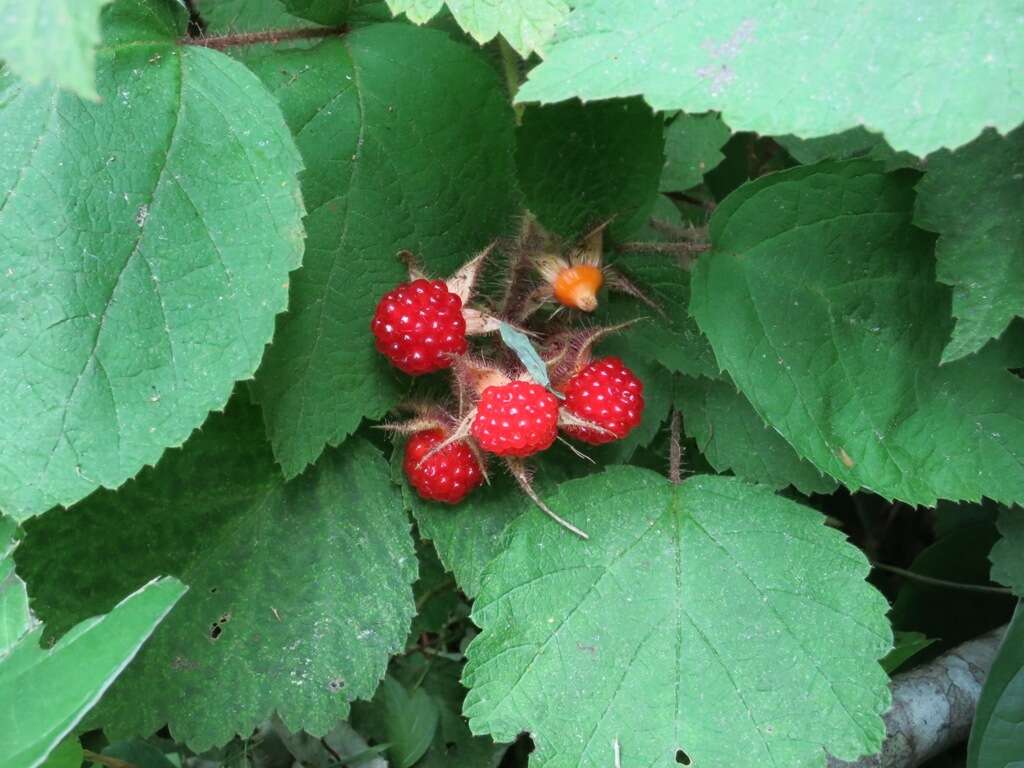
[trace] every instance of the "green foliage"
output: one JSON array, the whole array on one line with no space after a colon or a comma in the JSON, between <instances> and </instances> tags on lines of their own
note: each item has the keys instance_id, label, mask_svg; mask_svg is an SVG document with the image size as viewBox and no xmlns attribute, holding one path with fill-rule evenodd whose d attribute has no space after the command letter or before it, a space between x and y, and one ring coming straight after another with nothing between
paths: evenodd
<instances>
[{"instance_id":1,"label":"green foliage","mask_svg":"<svg viewBox=\"0 0 1024 768\"><path fill-rule=\"evenodd\" d=\"M615 740L632 763L670 767L679 748L695 762L716 765L820 765L823 747L847 760L878 749L885 731L879 715L890 705L884 674L876 661L892 646L884 599L862 581L869 567L863 556L809 510L740 480L697 476L676 487L657 475L634 468L612 468L601 474L563 484L550 504L593 534L587 543L574 540L539 516L522 516L504 550L487 568L472 618L483 631L470 647L465 678L471 689L465 707L472 729L507 741L522 729L534 734L538 761L562 765L610 764ZM729 739L721 738L722 723L728 723ZM812 576L827 568L828 581ZM629 515L618 505L628 499Z\"/></svg>"},{"instance_id":2,"label":"green foliage","mask_svg":"<svg viewBox=\"0 0 1024 768\"><path fill-rule=\"evenodd\" d=\"M943 353L943 362L951 362L976 352L990 339L1001 335L1014 316L1024 316L1024 206L1024 130L1018 129L1003 138L991 130L955 152L943 151L928 157L928 170L919 187L915 213L915 224L941 234L936 247L936 270L938 280L954 287L952 312L957 319L952 336Z\"/></svg>"},{"instance_id":3,"label":"green foliage","mask_svg":"<svg viewBox=\"0 0 1024 768\"><path fill-rule=\"evenodd\" d=\"M1022 602L1018 607L1004 637L998 653L983 687L970 736L967 760L967 768L1011 768L1024 762L1024 741L1020 738L1024 725L1024 606Z\"/></svg>"},{"instance_id":4,"label":"green foliage","mask_svg":"<svg viewBox=\"0 0 1024 768\"><path fill-rule=\"evenodd\" d=\"M35 589L39 612L60 628L82 612L105 609L113 597L162 571L179 575L192 590L104 701L97 719L113 737L152 733L166 721L175 737L198 750L225 743L236 734L245 734L276 711L289 728L321 735L346 714L351 699L371 697L391 655L402 648L413 612L411 582L416 578L415 555L399 493L390 485L387 466L375 448L356 438L330 454L298 480L286 486L262 437L258 410L236 401L226 414L212 418L190 442L117 493L101 492L68 514L33 521L20 560ZM78 564L88 559L96 540L112 552L133 553L126 561L107 559L80 576ZM148 509L146 526L134 525L139 509Z\"/></svg>"},{"instance_id":5,"label":"green foliage","mask_svg":"<svg viewBox=\"0 0 1024 768\"><path fill-rule=\"evenodd\" d=\"M94 73L95 49L100 41L100 9L112 0L0 0L0 15L5 29L0 38L0 58L28 83L37 84L46 80L88 99L99 100Z\"/></svg>"},{"instance_id":6,"label":"green foliage","mask_svg":"<svg viewBox=\"0 0 1024 768\"><path fill-rule=\"evenodd\" d=\"M589 100L641 95L656 109L698 113L716 109L734 130L748 130L770 135L793 134L807 139L862 126L883 133L893 148L922 156L940 147L960 147L991 125L1005 133L1024 120L1024 105L1018 97L1022 75L1013 55L1024 43L1014 7L996 0L966 6L956 0L867 8L857 3L823 6L781 3L767 5L755 0L708 5L692 0L635 3L631 0L595 0L579 4L548 46L544 62L533 70L517 98L521 101L554 102L574 97Z\"/></svg>"},{"instance_id":7,"label":"green foliage","mask_svg":"<svg viewBox=\"0 0 1024 768\"><path fill-rule=\"evenodd\" d=\"M458 24L479 43L484 43L499 35L524 58L533 52L541 53L557 27L569 13L570 5L563 0L516 0L512 2L496 2L492 0L387 0L388 7L395 15L404 14L412 22L422 24L436 15L445 4Z\"/></svg>"},{"instance_id":8,"label":"green foliage","mask_svg":"<svg viewBox=\"0 0 1024 768\"><path fill-rule=\"evenodd\" d=\"M527 109L517 135L516 164L527 207L545 227L568 238L574 238L612 217L612 233L629 234L646 221L656 198L663 157L662 120L637 98L632 100L583 105L577 102Z\"/></svg>"},{"instance_id":9,"label":"green foliage","mask_svg":"<svg viewBox=\"0 0 1024 768\"><path fill-rule=\"evenodd\" d=\"M880 750L891 675L1008 621L1024 588L1024 189L1020 10L1005 2L905 4L698 3L694 0L0 0L0 678L0 768L69 768L91 758L152 768L192 764L206 768L526 768L815 766ZM643 385L643 420L626 438L595 447L567 437L525 460L485 457L488 481L455 506L423 501L403 478L404 441L411 432L440 428L465 439L482 387L520 375L559 385L592 356L619 356ZM411 380L376 351L369 323L382 294L416 275L445 280L486 247L477 280L456 279L475 363ZM1012 764L1021 727L1020 611L984 692L968 756L972 768ZM601 268L604 281L590 314L560 303L578 265ZM544 505L590 535L577 538L537 508ZM588 349L589 329L617 327ZM530 213L553 237L530 232Z\"/></svg>"},{"instance_id":10,"label":"green foliage","mask_svg":"<svg viewBox=\"0 0 1024 768\"><path fill-rule=\"evenodd\" d=\"M43 626L30 609L25 584L14 571L12 554L18 543L12 520L0 516L0 767L5 768L33 768L45 762L51 768L81 763L81 748L73 738L58 746L109 687L187 589L174 578L156 579L146 584L113 606L107 615L91 617L71 629L51 647L40 647Z\"/></svg>"},{"instance_id":11,"label":"green foliage","mask_svg":"<svg viewBox=\"0 0 1024 768\"><path fill-rule=\"evenodd\" d=\"M936 282L930 239L911 226L914 177L905 173L883 174L880 166L863 160L798 168L748 183L717 209L710 225L714 251L697 263L691 309L710 340L718 360L761 416L795 448L798 454L854 490L861 488L915 504L933 505L939 498L976 501L985 496L1006 503L1024 500L1024 430L1024 382L1004 370L990 353L939 367L940 355L949 332L949 292Z\"/></svg>"},{"instance_id":12,"label":"green foliage","mask_svg":"<svg viewBox=\"0 0 1024 768\"><path fill-rule=\"evenodd\" d=\"M328 40L309 50L260 49L246 60L279 101L308 167L302 179L308 235L303 269L291 280L289 313L282 318L256 385L275 455L287 477L295 477L329 445L340 444L366 418L380 418L398 402L406 386L374 349L368 326L378 297L404 278L397 252L409 248L441 277L510 226L517 198L512 180L512 115L494 71L476 54L437 31L385 23L359 30L339 40ZM402 54L416 49L415 61Z\"/></svg>"},{"instance_id":13,"label":"green foliage","mask_svg":"<svg viewBox=\"0 0 1024 768\"><path fill-rule=\"evenodd\" d=\"M0 73L0 135L7 137L0 165L0 183L5 189L0 219L3 336L0 347L0 507L19 520L79 500L98 487L116 488L146 465L155 463L166 447L180 445L211 411L224 406L236 380L252 376L272 335L275 315L286 307L288 272L300 265L303 206L295 176L302 164L275 102L248 70L214 50L175 46L172 15L142 23L131 13L137 4L124 1L112 9L108 36L143 34L156 42L106 46L99 52L99 105ZM89 131L69 131L67 125L90 125Z\"/></svg>"}]
</instances>

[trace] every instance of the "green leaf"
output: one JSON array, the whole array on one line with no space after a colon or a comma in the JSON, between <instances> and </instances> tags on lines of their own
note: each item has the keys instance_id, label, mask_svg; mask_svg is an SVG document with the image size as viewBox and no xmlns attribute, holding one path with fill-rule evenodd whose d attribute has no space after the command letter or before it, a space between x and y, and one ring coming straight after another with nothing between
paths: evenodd
<instances>
[{"instance_id":1,"label":"green leaf","mask_svg":"<svg viewBox=\"0 0 1024 768\"><path fill-rule=\"evenodd\" d=\"M513 352L533 379L540 385L550 388L550 381L546 365L527 335L505 322L501 322L499 330L502 343Z\"/></svg>"},{"instance_id":2,"label":"green leaf","mask_svg":"<svg viewBox=\"0 0 1024 768\"><path fill-rule=\"evenodd\" d=\"M233 34L309 26L308 21L288 12L285 0L193 0L201 17L206 25L206 34L211 35ZM337 0L327 0L334 5L341 5Z\"/></svg>"},{"instance_id":3,"label":"green leaf","mask_svg":"<svg viewBox=\"0 0 1024 768\"><path fill-rule=\"evenodd\" d=\"M82 747L77 738L73 736L69 736L56 747L42 764L42 768L80 768L85 759Z\"/></svg>"},{"instance_id":4,"label":"green leaf","mask_svg":"<svg viewBox=\"0 0 1024 768\"><path fill-rule=\"evenodd\" d=\"M943 362L953 361L976 352L990 339L1001 335L1014 316L1024 317L1024 193L1024 129L1018 129L1004 138L989 130L975 141L955 152L943 151L928 157L927 174L918 186L915 221L918 226L941 234L936 247L938 280L953 287L953 313L957 320L952 336L943 353Z\"/></svg>"},{"instance_id":5,"label":"green leaf","mask_svg":"<svg viewBox=\"0 0 1024 768\"><path fill-rule=\"evenodd\" d=\"M115 488L160 457L166 447L180 445L211 411L223 407L236 380L252 376L272 335L275 315L287 307L288 272L299 265L303 248L302 207L296 175L302 164L277 106L258 80L241 65L211 49L175 45L174 26L131 1L110 8L123 14L123 23L108 26L109 36L154 35L157 42L119 42L99 51L99 105L46 87L32 87L0 72L0 134L6 138L0 161L0 187L9 191L0 203L0 411L0 508L20 520L59 504L68 506L100 487Z\"/></svg>"},{"instance_id":6,"label":"green leaf","mask_svg":"<svg viewBox=\"0 0 1024 768\"><path fill-rule=\"evenodd\" d=\"M500 33L504 40L524 58L535 52L542 53L558 25L568 16L570 8L569 3L562 0L505 0L499 3L492 0L447 0L447 6L457 23L479 43L486 43ZM387 0L388 8L396 15L404 13L409 20L417 24L423 24L435 16L441 9L446 0Z\"/></svg>"},{"instance_id":7,"label":"green leaf","mask_svg":"<svg viewBox=\"0 0 1024 768\"><path fill-rule=\"evenodd\" d=\"M730 129L717 114L690 115L684 113L674 117L665 130L665 161L662 171L659 190L669 192L682 192L702 183L704 174L714 168L725 158L719 150L731 136Z\"/></svg>"},{"instance_id":8,"label":"green leaf","mask_svg":"<svg viewBox=\"0 0 1024 768\"><path fill-rule=\"evenodd\" d=\"M104 701L96 719L112 739L150 734L168 722L173 736L198 752L246 734L276 711L291 731L302 729L320 737L347 714L351 699L371 697L391 654L402 650L414 610L411 586L416 574L415 553L401 499L377 450L362 440L349 440L341 451L331 451L301 478L285 485L263 438L259 411L236 400L225 414L211 418L183 450L169 453L156 469L148 470L118 493L100 492L81 504L72 515L47 515L29 525L21 563L35 585L39 612L63 626L82 608L105 607L110 597L162 570L180 574L193 589ZM98 542L104 552L124 555L96 558Z\"/></svg>"},{"instance_id":9,"label":"green leaf","mask_svg":"<svg viewBox=\"0 0 1024 768\"><path fill-rule=\"evenodd\" d=\"M922 633L913 631L895 631L894 636L894 647L881 661L882 668L891 675L912 658L935 642Z\"/></svg>"},{"instance_id":10,"label":"green leaf","mask_svg":"<svg viewBox=\"0 0 1024 768\"><path fill-rule=\"evenodd\" d=\"M865 7L857 3L819 5L802 3L766 5L756 0L709 4L694 0L646 1L593 0L578 4L545 50L545 57L519 92L518 101L553 102L575 97L588 101L641 94L656 110L719 111L733 131L753 131L768 135L794 134L807 139L861 126L884 133L892 147L922 156L943 146L956 147L969 141L990 125L1005 133L1024 120L1021 72L1013 52L1024 47L1018 9L1000 0L988 0L968 6L955 0Z\"/></svg>"},{"instance_id":11,"label":"green leaf","mask_svg":"<svg viewBox=\"0 0 1024 768\"><path fill-rule=\"evenodd\" d=\"M318 457L326 444L338 444L357 428L362 418L379 418L397 403L407 384L374 348L369 326L378 298L407 277L396 254L409 248L439 275L445 275L502 232L518 207L513 174L513 115L494 71L478 55L439 32L400 24L381 24L362 29L309 50L259 51L246 60L279 100L308 166L301 182L308 212L305 267L293 277L289 313L282 318L256 385L275 454L287 477L293 477Z\"/></svg>"},{"instance_id":12,"label":"green leaf","mask_svg":"<svg viewBox=\"0 0 1024 768\"><path fill-rule=\"evenodd\" d=\"M571 515L592 537L584 543L536 516L522 516L504 551L487 568L472 618L483 630L469 648L464 680L471 688L464 707L473 731L509 741L524 729L534 736L536 763L563 766L612 765L614 740L620 742L622 763L672 768L679 748L697 765L748 766L823 766L823 748L843 760L878 750L885 734L880 714L890 705L887 677L876 661L892 647L885 599L864 581L869 569L866 558L815 512L734 478L696 476L675 487L649 470L621 467L562 485L550 505L557 512Z\"/></svg>"},{"instance_id":13,"label":"green leaf","mask_svg":"<svg viewBox=\"0 0 1024 768\"><path fill-rule=\"evenodd\" d=\"M29 610L25 584L14 571L15 526L9 519L0 518L0 768L33 768L41 764L96 703L187 589L174 578L152 580L113 606L107 615L90 618L74 627L52 646L40 647L43 626ZM54 767L77 757L81 763L81 747L71 738L50 757Z\"/></svg>"},{"instance_id":14,"label":"green leaf","mask_svg":"<svg viewBox=\"0 0 1024 768\"><path fill-rule=\"evenodd\" d=\"M991 579L1010 587L1019 596L1024 597L1024 511L1019 508L1004 508L999 511L997 527L1002 537L992 550L989 556L992 564Z\"/></svg>"},{"instance_id":15,"label":"green leaf","mask_svg":"<svg viewBox=\"0 0 1024 768\"><path fill-rule=\"evenodd\" d=\"M117 742L110 744L103 749L102 754L107 757L112 757L123 761L133 768L177 768L167 757L166 754L153 745L141 740Z\"/></svg>"},{"instance_id":16,"label":"green leaf","mask_svg":"<svg viewBox=\"0 0 1024 768\"><path fill-rule=\"evenodd\" d=\"M516 161L526 206L546 228L566 237L576 237L610 217L614 217L610 229L613 234L627 234L645 223L656 198L663 159L663 121L638 99L585 105L575 102L548 107L533 107L526 110L517 133Z\"/></svg>"},{"instance_id":17,"label":"green leaf","mask_svg":"<svg viewBox=\"0 0 1024 768\"><path fill-rule=\"evenodd\" d=\"M411 768L425 753L434 739L439 719L439 711L436 703L422 687L408 689L390 675L384 680L373 699L374 714L380 725L380 740L388 744L387 754L390 760L397 768ZM361 729L357 721L357 729Z\"/></svg>"},{"instance_id":18,"label":"green leaf","mask_svg":"<svg viewBox=\"0 0 1024 768\"><path fill-rule=\"evenodd\" d=\"M678 377L676 388L676 398L686 433L696 441L701 452L717 472L729 471L743 479L781 489L791 485L804 494L833 492L836 486L835 481L821 474L809 463L800 458L779 434L768 427L746 399L730 381L701 378Z\"/></svg>"},{"instance_id":19,"label":"green leaf","mask_svg":"<svg viewBox=\"0 0 1024 768\"><path fill-rule=\"evenodd\" d=\"M441 563L433 546L428 542L419 539L416 544L418 564L418 578L413 587L417 612L412 624L409 641L412 645L424 633L440 635L452 620L456 611L461 610L464 615L468 615L468 608L459 595L454 580Z\"/></svg>"},{"instance_id":20,"label":"green leaf","mask_svg":"<svg viewBox=\"0 0 1024 768\"><path fill-rule=\"evenodd\" d=\"M0 0L0 17L3 21L3 30L0 34L0 58L17 74L33 85L49 81L82 97L97 101L100 97L96 89L95 64L95 50L100 41L100 10L111 0Z\"/></svg>"},{"instance_id":21,"label":"green leaf","mask_svg":"<svg viewBox=\"0 0 1024 768\"><path fill-rule=\"evenodd\" d=\"M1024 603L1019 603L981 692L968 745L967 768L1018 768L1024 764Z\"/></svg>"},{"instance_id":22,"label":"green leaf","mask_svg":"<svg viewBox=\"0 0 1024 768\"><path fill-rule=\"evenodd\" d=\"M975 501L985 496L1007 504L1024 498L1024 382L1003 369L994 351L940 367L939 359L949 331L949 290L935 282L930 237L911 226L914 173L884 174L880 166L865 160L794 168L745 185L717 208L711 222L712 252L701 256L694 271L691 310L710 341L718 360L763 419L820 470L855 490L862 488L914 504L932 505L940 498Z\"/></svg>"},{"instance_id":23,"label":"green leaf","mask_svg":"<svg viewBox=\"0 0 1024 768\"><path fill-rule=\"evenodd\" d=\"M799 163L807 165L826 160L844 160L864 157L884 163L887 171L908 167L917 167L920 163L914 155L904 152L895 152L880 134L870 132L862 127L856 127L837 134L808 139L802 139L791 135L774 137L776 141Z\"/></svg>"}]
</instances>

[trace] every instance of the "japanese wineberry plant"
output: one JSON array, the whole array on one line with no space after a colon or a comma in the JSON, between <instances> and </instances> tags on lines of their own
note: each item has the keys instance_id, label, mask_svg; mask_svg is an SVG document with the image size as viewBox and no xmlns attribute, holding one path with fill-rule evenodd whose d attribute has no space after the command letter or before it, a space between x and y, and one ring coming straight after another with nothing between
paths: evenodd
<instances>
[{"instance_id":1,"label":"japanese wineberry plant","mask_svg":"<svg viewBox=\"0 0 1024 768\"><path fill-rule=\"evenodd\" d=\"M1024 330L1024 11L1017 2L791 3L624 0L0 0L0 768L165 768L370 766L374 768L730 768L855 766L1005 768L1024 758Z\"/></svg>"}]
</instances>

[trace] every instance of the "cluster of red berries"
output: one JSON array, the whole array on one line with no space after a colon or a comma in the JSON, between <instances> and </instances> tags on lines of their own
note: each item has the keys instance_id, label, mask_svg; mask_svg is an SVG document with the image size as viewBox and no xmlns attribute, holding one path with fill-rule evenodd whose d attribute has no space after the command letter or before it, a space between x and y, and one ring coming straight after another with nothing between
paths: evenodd
<instances>
[{"instance_id":1,"label":"cluster of red berries","mask_svg":"<svg viewBox=\"0 0 1024 768\"><path fill-rule=\"evenodd\" d=\"M484 453L502 457L532 497L521 460L553 446L560 427L567 436L596 446L624 437L640 423L644 406L642 382L617 357L591 358L591 344L610 329L563 331L540 343L540 357L547 366L551 388L536 382L517 361L493 363L468 355L467 334L493 332L506 323L523 322L523 314L509 313L507 305L494 314L467 306L486 252L470 261L448 281L428 280L414 265L410 265L411 281L395 287L381 298L371 324L377 349L398 369L413 376L451 368L460 413L452 414L435 404L409 404L416 417L391 429L408 433L403 466L410 483L424 499L456 504L486 479ZM587 311L596 307L595 269L567 263L561 270L551 268L551 256L538 271L548 284L546 294L552 300ZM573 286L574 275L581 275L587 285Z\"/></svg>"}]
</instances>

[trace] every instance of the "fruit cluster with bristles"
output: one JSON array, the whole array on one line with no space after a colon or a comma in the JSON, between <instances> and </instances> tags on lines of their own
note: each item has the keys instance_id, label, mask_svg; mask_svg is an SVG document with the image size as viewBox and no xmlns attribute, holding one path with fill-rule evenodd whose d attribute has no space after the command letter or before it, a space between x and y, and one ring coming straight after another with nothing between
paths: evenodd
<instances>
[{"instance_id":1,"label":"fruit cluster with bristles","mask_svg":"<svg viewBox=\"0 0 1024 768\"><path fill-rule=\"evenodd\" d=\"M391 290L380 300L371 325L377 349L401 370L412 375L447 369L451 375L452 405L412 400L399 407L412 415L407 420L386 424L382 428L409 436L402 465L411 484L424 499L456 504L487 479L486 455L502 460L523 491L549 516L585 539L585 533L554 513L533 490L527 458L551 447L560 432L594 446L623 438L639 424L644 407L642 382L616 357L593 359L593 343L623 327L578 329L558 328L545 334L534 316L547 303L588 313L596 309L601 285L643 297L629 282L602 265L604 227L598 227L569 249L562 248L529 217L515 243L506 248L511 257L504 297L495 309L470 306L491 247L476 255L446 281L430 280L407 251L402 254L408 266L410 281ZM487 356L471 352L465 336L497 332L504 324L531 336L549 380L543 383L535 380L521 360L502 346Z\"/></svg>"}]
</instances>

